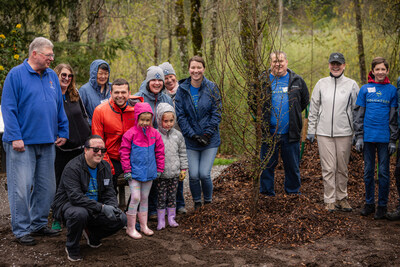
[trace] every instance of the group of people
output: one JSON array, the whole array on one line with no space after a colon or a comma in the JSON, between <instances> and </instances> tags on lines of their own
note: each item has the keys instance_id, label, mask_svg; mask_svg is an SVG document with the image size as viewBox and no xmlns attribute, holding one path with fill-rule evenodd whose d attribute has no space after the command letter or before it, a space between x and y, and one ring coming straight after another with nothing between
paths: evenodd
<instances>
[{"instance_id":1,"label":"group of people","mask_svg":"<svg viewBox=\"0 0 400 267\"><path fill-rule=\"evenodd\" d=\"M114 233L126 226L127 235L135 239L141 239L142 234L150 236L155 233L147 226L148 216L155 215L157 219L157 230L163 230L167 224L171 227L177 227L176 212L186 213L183 191L183 181L189 171L189 183L195 209L212 202L212 192L211 169L220 143L219 124L221 120L221 97L217 85L204 77L205 61L198 55L189 60L189 77L178 82L173 66L168 62L148 68L146 78L136 95L131 95L128 81L119 77L110 83L110 66L105 60L96 60L90 65L90 81L77 90L75 82L75 73L69 64L60 64L52 70L49 66L54 59L53 43L42 36L33 40L29 47L29 56L23 63L10 71L4 83L1 108L5 127L3 141L6 157L7 179L12 231L21 245L36 245L35 236L58 236L63 224L67 229L67 240L65 250L70 261L82 260L79 243L83 234L89 247L96 248L101 246L101 239ZM129 185L131 196L125 212L118 208L117 193L117 178L123 176ZM51 208L54 219L52 227L48 227L48 216Z\"/></svg>"},{"instance_id":2,"label":"group of people","mask_svg":"<svg viewBox=\"0 0 400 267\"><path fill-rule=\"evenodd\" d=\"M361 212L364 217L374 213L374 219L400 220L400 202L395 212L387 213L390 177L389 170L390 156L395 153L399 130L398 115L398 105L400 98L397 91L400 87L400 77L397 82L398 88L390 84L388 77L389 64L383 57L377 57L373 59L368 77L368 83L359 88L356 82L344 75L346 64L343 54L336 52L330 55L328 60L330 75L319 80L312 91L308 121L307 138L312 144L317 138L323 179L325 209L330 212L338 210L349 212L353 210L348 201L348 165L352 143L358 152L363 152L364 162L365 204ZM285 52L279 51L271 54L271 69L263 73L261 77L263 92L269 95L263 106L263 125L264 141L261 148L261 160L264 168L260 178L260 194L274 197L274 170L277 164L280 150L285 172L284 190L288 194L300 194L300 173L299 169L300 149L299 143L302 127L302 113L309 104L309 95L307 87L303 79L288 68L288 61ZM379 188L377 207L375 203L375 154L378 154L378 182ZM400 198L400 163L398 150L395 177Z\"/></svg>"},{"instance_id":3,"label":"group of people","mask_svg":"<svg viewBox=\"0 0 400 267\"><path fill-rule=\"evenodd\" d=\"M189 171L189 184L195 210L212 202L213 186L210 173L220 142L219 126L221 119L221 97L218 87L204 76L205 66L204 59L196 55L188 61L189 77L178 82L173 66L168 62L148 68L146 77L136 95L131 95L129 84L125 79L119 78L110 83L110 66L105 60L96 60L90 65L90 80L77 91L74 71L69 64L60 64L52 70L49 66L54 59L53 45L47 38L37 37L29 45L29 57L21 64L10 71L4 83L1 108L5 126L3 145L6 152L7 179L12 231L21 245L36 245L35 236L57 236L63 225L67 228L66 254L70 261L82 260L79 243L83 234L92 249L101 246L101 239L114 233L126 226L126 233L135 240L155 234L147 225L149 215L157 217L157 230L179 226L175 219L177 213L186 213L182 182ZM398 94L387 78L389 68L385 58L375 58L372 62L368 83L359 88L355 81L344 76L345 58L341 53L332 53L328 59L330 75L318 81L310 98L307 86L302 77L288 68L288 59L283 51L272 52L270 69L261 74L263 137L261 156L263 171L260 178L260 191L263 195L274 196L274 170L277 165L280 151L285 171L284 191L288 194L300 194L301 181L299 168L302 113L310 103L307 139L311 142L317 139L321 161L325 208L331 212L336 210L351 211L347 193L348 165L352 142L364 156L365 205L361 212L365 217L375 212L374 219L400 219L400 203L397 212L387 214L389 186L389 156L395 152L398 135ZM117 193L117 181L122 175L130 187L131 197L125 212L118 208ZM379 167L379 206L375 207L374 189L375 155L377 151ZM400 197L400 164L398 159L395 175ZM50 207L54 218L52 228L47 226ZM255 112L254 98L250 108Z\"/></svg>"}]
</instances>

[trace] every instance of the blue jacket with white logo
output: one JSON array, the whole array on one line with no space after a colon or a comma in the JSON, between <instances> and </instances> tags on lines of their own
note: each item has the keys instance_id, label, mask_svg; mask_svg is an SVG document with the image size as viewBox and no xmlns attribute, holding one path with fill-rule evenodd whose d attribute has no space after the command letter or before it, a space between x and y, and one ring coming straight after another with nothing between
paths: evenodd
<instances>
[{"instance_id":1,"label":"blue jacket with white logo","mask_svg":"<svg viewBox=\"0 0 400 267\"><path fill-rule=\"evenodd\" d=\"M43 71L42 75L33 70L29 63L27 58L23 63L13 68L8 74L4 83L2 98L1 109L5 127L3 137L4 142L11 142L15 140L23 140L25 145L54 143L57 137L69 138L68 120L64 110L61 90L58 77L54 71L48 68Z\"/></svg>"}]
</instances>

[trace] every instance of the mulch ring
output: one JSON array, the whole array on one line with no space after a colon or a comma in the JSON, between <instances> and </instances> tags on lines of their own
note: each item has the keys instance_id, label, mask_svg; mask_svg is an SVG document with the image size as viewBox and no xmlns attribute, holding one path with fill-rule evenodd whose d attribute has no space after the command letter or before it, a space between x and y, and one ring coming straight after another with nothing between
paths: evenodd
<instances>
[{"instance_id":1,"label":"mulch ring","mask_svg":"<svg viewBox=\"0 0 400 267\"><path fill-rule=\"evenodd\" d=\"M352 150L349 166L349 180L348 184L349 202L354 211L349 213L339 211L331 213L325 211L323 200L323 187L317 142L310 145L307 141L304 155L300 166L302 180L301 195L286 195L283 190L284 172L281 164L277 167L275 179L276 197L271 197L260 195L257 214L253 219L250 215L252 180L246 172L248 163L244 161L237 162L226 168L220 176L214 180L214 198L213 203L205 206L198 211L190 213L180 220L180 224L185 232L199 240L204 245L218 249L243 247L255 249L272 246L276 244L291 246L297 246L313 242L318 239L327 236L344 236L359 233L367 228L371 217L365 218L358 214L364 203L363 163L362 155ZM392 179L389 210L395 207L397 195L395 188L394 179ZM391 169L391 175L394 171L395 160L392 156Z\"/></svg>"}]
</instances>

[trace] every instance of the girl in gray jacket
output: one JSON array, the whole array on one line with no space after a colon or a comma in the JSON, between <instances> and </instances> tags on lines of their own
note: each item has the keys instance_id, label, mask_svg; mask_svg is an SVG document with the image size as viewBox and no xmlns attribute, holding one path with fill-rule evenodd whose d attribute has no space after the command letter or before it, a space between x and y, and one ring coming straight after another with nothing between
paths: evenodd
<instances>
[{"instance_id":1,"label":"girl in gray jacket","mask_svg":"<svg viewBox=\"0 0 400 267\"><path fill-rule=\"evenodd\" d=\"M168 223L170 227L177 227L178 223L175 221L176 207L176 195L179 180L183 181L186 175L186 171L188 167L188 162L187 158L185 141L182 134L174 128L176 121L176 115L173 107L167 103L160 103L157 107L157 118L158 128L163 140L165 148L165 168L163 173L157 180L158 201L157 208L157 213L158 221L157 230L161 230L165 228L165 211L167 210Z\"/></svg>"}]
</instances>

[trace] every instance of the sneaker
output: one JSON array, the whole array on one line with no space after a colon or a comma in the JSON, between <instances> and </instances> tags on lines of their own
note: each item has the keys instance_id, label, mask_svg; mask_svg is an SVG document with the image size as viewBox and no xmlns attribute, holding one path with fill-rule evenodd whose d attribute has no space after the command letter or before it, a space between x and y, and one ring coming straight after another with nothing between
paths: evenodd
<instances>
[{"instance_id":1,"label":"sneaker","mask_svg":"<svg viewBox=\"0 0 400 267\"><path fill-rule=\"evenodd\" d=\"M325 203L325 209L330 212L332 212L336 210L335 205L335 203Z\"/></svg>"},{"instance_id":2,"label":"sneaker","mask_svg":"<svg viewBox=\"0 0 400 267\"><path fill-rule=\"evenodd\" d=\"M68 260L70 260L72 262L82 261L83 259L79 252L75 253L69 252L68 248L66 246L65 248L65 252L66 250Z\"/></svg>"},{"instance_id":3,"label":"sneaker","mask_svg":"<svg viewBox=\"0 0 400 267\"><path fill-rule=\"evenodd\" d=\"M57 231L57 232L61 232L62 230L61 223L59 221L55 220L54 220L52 224L52 228L50 229Z\"/></svg>"},{"instance_id":4,"label":"sneaker","mask_svg":"<svg viewBox=\"0 0 400 267\"><path fill-rule=\"evenodd\" d=\"M374 213L375 211L375 204L365 204L363 210L362 208L361 215L363 216L367 216Z\"/></svg>"},{"instance_id":5,"label":"sneaker","mask_svg":"<svg viewBox=\"0 0 400 267\"><path fill-rule=\"evenodd\" d=\"M350 212L352 211L352 207L349 204L347 200L347 198L343 198L345 199L339 200L336 202L336 208L337 208L345 212Z\"/></svg>"},{"instance_id":6,"label":"sneaker","mask_svg":"<svg viewBox=\"0 0 400 267\"><path fill-rule=\"evenodd\" d=\"M50 227L45 226L43 227L37 231L31 232L32 235L39 236L50 236L48 237L58 236L60 235L59 231L54 230L49 228Z\"/></svg>"},{"instance_id":7,"label":"sneaker","mask_svg":"<svg viewBox=\"0 0 400 267\"><path fill-rule=\"evenodd\" d=\"M17 238L18 243L20 243L22 245L28 246L32 246L36 245L36 241L30 234L26 234L28 235L25 235L19 238Z\"/></svg>"},{"instance_id":8,"label":"sneaker","mask_svg":"<svg viewBox=\"0 0 400 267\"><path fill-rule=\"evenodd\" d=\"M387 206L378 206L376 212L374 216L374 219L377 220L384 219L386 216L387 210Z\"/></svg>"},{"instance_id":9,"label":"sneaker","mask_svg":"<svg viewBox=\"0 0 400 267\"><path fill-rule=\"evenodd\" d=\"M182 215L187 214L187 211L185 207L181 207L177 209L177 214L181 214Z\"/></svg>"},{"instance_id":10,"label":"sneaker","mask_svg":"<svg viewBox=\"0 0 400 267\"><path fill-rule=\"evenodd\" d=\"M400 209L397 209L397 210L391 213L387 213L386 216L387 219L391 221L396 221L400 220Z\"/></svg>"},{"instance_id":11,"label":"sneaker","mask_svg":"<svg viewBox=\"0 0 400 267\"><path fill-rule=\"evenodd\" d=\"M92 248L98 248L103 244L99 241L95 241L90 239L89 236L88 230L85 229L83 232L83 235L87 241L87 245Z\"/></svg>"}]
</instances>

